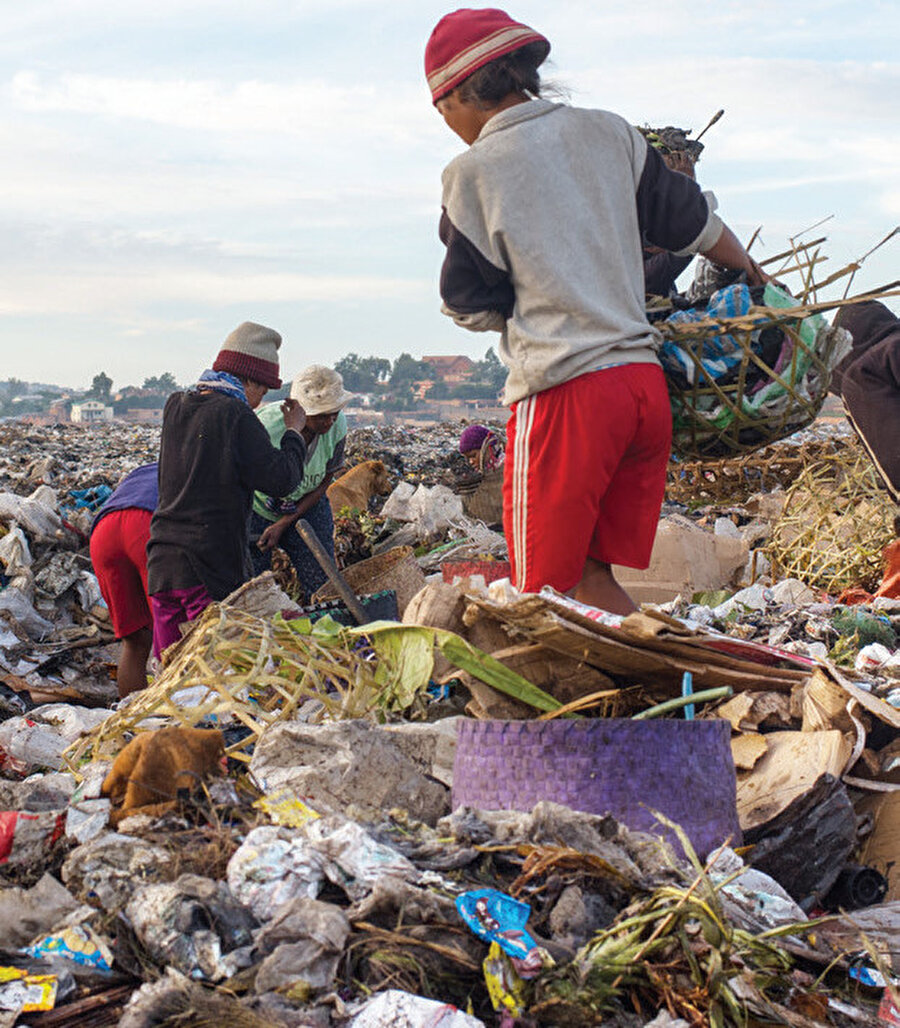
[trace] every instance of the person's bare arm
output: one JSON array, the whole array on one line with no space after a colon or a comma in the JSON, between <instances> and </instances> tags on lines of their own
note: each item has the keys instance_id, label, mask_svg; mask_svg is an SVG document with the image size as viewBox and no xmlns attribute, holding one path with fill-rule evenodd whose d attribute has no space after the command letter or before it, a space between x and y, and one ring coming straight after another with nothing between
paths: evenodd
<instances>
[{"instance_id":1,"label":"person's bare arm","mask_svg":"<svg viewBox=\"0 0 900 1028\"><path fill-rule=\"evenodd\" d=\"M748 284L752 286L765 284L771 279L750 256L730 228L725 224L716 243L707 250L703 251L703 255L717 264L747 273Z\"/></svg>"}]
</instances>

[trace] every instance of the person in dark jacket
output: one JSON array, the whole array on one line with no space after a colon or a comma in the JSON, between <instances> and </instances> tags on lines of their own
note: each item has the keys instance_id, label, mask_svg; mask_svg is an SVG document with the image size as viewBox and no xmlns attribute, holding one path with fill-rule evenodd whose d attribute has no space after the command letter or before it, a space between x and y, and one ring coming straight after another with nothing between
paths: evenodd
<instances>
[{"instance_id":1,"label":"person in dark jacket","mask_svg":"<svg viewBox=\"0 0 900 1028\"><path fill-rule=\"evenodd\" d=\"M877 301L868 301L843 307L835 317L835 324L849 331L853 339L853 348L833 373L830 391L840 396L849 419L895 502L900 504L900 319L883 304Z\"/></svg>"},{"instance_id":2,"label":"person in dark jacket","mask_svg":"<svg viewBox=\"0 0 900 1028\"><path fill-rule=\"evenodd\" d=\"M146 668L152 641L152 617L148 595L146 546L149 540L151 517L158 503L158 465L154 463L138 467L122 480L100 509L92 525L90 540L90 556L100 589L108 608L115 636L122 642L117 668L117 685L120 698L147 686Z\"/></svg>"},{"instance_id":3,"label":"person in dark jacket","mask_svg":"<svg viewBox=\"0 0 900 1028\"><path fill-rule=\"evenodd\" d=\"M153 617L154 651L157 656L180 637L180 625L197 617L210 602L221 600L251 576L248 553L248 523L253 492L258 489L273 495L287 495L300 484L307 448L301 433L306 420L302 406L291 398L282 403L285 431L278 449L271 444L267 431L253 413L268 389L280 387L278 352L282 337L272 329L246 321L228 336L210 371L205 371L194 388L171 395L164 410L159 463L159 504L152 519L148 551L148 580Z\"/></svg>"}]
</instances>

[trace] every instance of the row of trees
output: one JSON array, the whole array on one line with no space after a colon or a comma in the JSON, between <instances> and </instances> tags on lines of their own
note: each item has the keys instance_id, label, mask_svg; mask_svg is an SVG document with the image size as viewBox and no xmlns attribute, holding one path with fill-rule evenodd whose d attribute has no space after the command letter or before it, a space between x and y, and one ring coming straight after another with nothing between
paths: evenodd
<instances>
[{"instance_id":1,"label":"row of trees","mask_svg":"<svg viewBox=\"0 0 900 1028\"><path fill-rule=\"evenodd\" d=\"M380 407L397 410L411 409L417 404L416 385L422 382L432 382L425 395L427 399L495 399L502 387L505 377L505 370L494 350L490 347L482 360L474 362L474 371L467 381L451 385L444 381L436 369L429 363L415 358L408 353L403 353L393 360L351 353L337 361L333 367L342 375L345 387L355 393L375 394L381 397ZM131 396L119 405L125 407L157 405L159 400L179 388L173 373L167 372L160 375L145 378L141 388L156 394L151 397ZM113 380L102 370L93 377L87 397L109 404L111 400ZM289 382L282 391L287 396Z\"/></svg>"},{"instance_id":2,"label":"row of trees","mask_svg":"<svg viewBox=\"0 0 900 1028\"><path fill-rule=\"evenodd\" d=\"M412 399L415 385L424 381L433 382L425 395L430 399L460 398L465 399L493 399L502 387L505 377L505 370L494 350L490 347L482 360L475 362L473 374L468 381L454 385L444 382L434 367L427 362L417 359L404 352L392 362L387 359L351 353L335 363L334 367L342 376L345 387L352 392L380 394L402 403Z\"/></svg>"},{"instance_id":3,"label":"row of trees","mask_svg":"<svg viewBox=\"0 0 900 1028\"><path fill-rule=\"evenodd\" d=\"M145 378L141 389L151 391L161 396L167 396L179 388L173 373L166 372L161 375ZM100 372L93 377L91 387L86 394L87 398L109 403L112 391L113 381L105 372ZM133 407L141 397L132 397L129 402ZM152 399L154 403L158 401L154 398L146 398Z\"/></svg>"}]
</instances>

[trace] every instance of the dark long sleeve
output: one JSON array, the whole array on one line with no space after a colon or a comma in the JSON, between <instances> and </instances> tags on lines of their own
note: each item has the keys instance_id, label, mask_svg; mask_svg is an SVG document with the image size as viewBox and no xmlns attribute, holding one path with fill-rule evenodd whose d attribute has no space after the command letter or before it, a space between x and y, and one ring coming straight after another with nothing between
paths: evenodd
<instances>
[{"instance_id":1,"label":"dark long sleeve","mask_svg":"<svg viewBox=\"0 0 900 1028\"><path fill-rule=\"evenodd\" d=\"M454 226L444 209L441 216L439 232L441 240L447 249L440 275L440 293L445 304L453 312L463 314L473 314L485 311L496 311L506 318L511 315L516 297L508 272L494 265Z\"/></svg>"},{"instance_id":2,"label":"dark long sleeve","mask_svg":"<svg viewBox=\"0 0 900 1028\"><path fill-rule=\"evenodd\" d=\"M711 220L708 202L697 183L687 175L670 170L656 150L648 145L646 158L636 194L639 225L643 241L674 253L680 253L702 241L698 249L703 250L714 244L721 230L717 219L712 219L716 223L708 227L715 238L701 239Z\"/></svg>"},{"instance_id":3,"label":"dark long sleeve","mask_svg":"<svg viewBox=\"0 0 900 1028\"><path fill-rule=\"evenodd\" d=\"M249 408L245 408L235 433L235 444L238 472L241 480L249 491L258 490L272 496L286 496L300 485L306 453L306 445L300 434L292 431L284 431L279 448L273 447L267 430Z\"/></svg>"},{"instance_id":4,"label":"dark long sleeve","mask_svg":"<svg viewBox=\"0 0 900 1028\"><path fill-rule=\"evenodd\" d=\"M213 392L174 393L166 404L160 448L159 473L159 504L152 520L147 555L150 594L203 585L214 599L222 599L249 577L247 526L254 487L275 495L286 495L299 485L307 448L296 432L285 432L280 448L273 447L266 431L249 407L237 399Z\"/></svg>"},{"instance_id":5,"label":"dark long sleeve","mask_svg":"<svg viewBox=\"0 0 900 1028\"><path fill-rule=\"evenodd\" d=\"M692 254L680 257L666 251L659 253L650 253L644 252L645 293L657 296L668 296L675 288L676 279L686 269L693 259Z\"/></svg>"}]
</instances>

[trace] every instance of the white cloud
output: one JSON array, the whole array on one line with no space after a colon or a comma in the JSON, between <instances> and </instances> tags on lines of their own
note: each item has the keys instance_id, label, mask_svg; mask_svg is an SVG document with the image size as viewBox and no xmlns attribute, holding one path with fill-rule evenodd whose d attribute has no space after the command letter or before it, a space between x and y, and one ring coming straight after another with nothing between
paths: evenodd
<instances>
[{"instance_id":1,"label":"white cloud","mask_svg":"<svg viewBox=\"0 0 900 1028\"><path fill-rule=\"evenodd\" d=\"M393 96L390 110L379 112L375 85L335 85L317 78L286 83L258 80L236 82L185 78L132 78L79 74L66 74L48 79L31 70L17 71L8 88L15 107L27 113L67 112L109 119L144 121L179 129L244 136L275 135L314 140L321 134L331 138L345 138L349 130L358 138L408 143L435 120L419 97L406 89Z\"/></svg>"},{"instance_id":2,"label":"white cloud","mask_svg":"<svg viewBox=\"0 0 900 1028\"><path fill-rule=\"evenodd\" d=\"M164 303L192 304L198 307L220 307L232 304L320 303L327 304L389 299L402 303L429 293L431 283L426 280L413 280L368 275L309 275L285 273L219 273L188 267L140 271L98 267L94 269L41 276L8 274L0 284L0 314L13 315L38 314L51 310L56 314L114 316L149 304Z\"/></svg>"},{"instance_id":3,"label":"white cloud","mask_svg":"<svg viewBox=\"0 0 900 1028\"><path fill-rule=\"evenodd\" d=\"M0 56L7 77L0 86L0 151L4 156L0 217L5 243L0 262L0 346L15 350L16 374L27 376L32 352L19 335L52 353L52 336L76 322L85 353L116 354L116 377L159 372L149 340L218 339L224 312L244 303L299 319L295 326L330 346L420 352L432 345L463 351L471 341L438 318L435 298L440 249L435 237L440 168L461 146L431 109L422 80L421 52L430 27L449 7L439 0L257 0L133 0L32 0L5 11ZM786 236L834 211L828 250L837 268L881 238L900 216L900 138L893 135L900 69L892 48L900 30L900 8L894 0L756 0L644 0L639 9L587 0L519 0L512 13L549 34L561 79L576 87L572 102L616 110L635 121L701 126L719 105L727 117L711 131L699 174L723 201L723 213L743 235L763 223L768 253L781 249ZM868 284L898 276L890 244L866 266Z\"/></svg>"}]
</instances>

